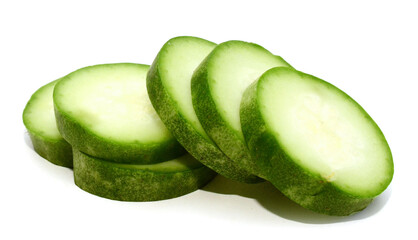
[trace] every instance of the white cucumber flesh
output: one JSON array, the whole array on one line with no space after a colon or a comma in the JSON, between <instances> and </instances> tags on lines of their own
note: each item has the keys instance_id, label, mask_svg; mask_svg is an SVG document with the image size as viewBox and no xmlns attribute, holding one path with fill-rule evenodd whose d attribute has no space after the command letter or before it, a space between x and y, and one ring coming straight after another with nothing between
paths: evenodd
<instances>
[{"instance_id":1,"label":"white cucumber flesh","mask_svg":"<svg viewBox=\"0 0 418 240\"><path fill-rule=\"evenodd\" d=\"M161 121L153 108L148 96L146 88L146 75L150 66L139 64L122 63L118 64L106 64L86 67L69 74L58 83L54 91L54 101L58 127L63 137L76 148L90 155L117 162L132 163L153 163L173 158L183 154L184 150Z\"/></svg>"},{"instance_id":2,"label":"white cucumber flesh","mask_svg":"<svg viewBox=\"0 0 418 240\"><path fill-rule=\"evenodd\" d=\"M393 174L393 162L391 152L385 137L377 125L361 106L345 93L329 83L310 75L287 68L273 68L261 76L259 80L248 88L241 103L241 121L244 135L254 159L258 159L260 166L273 184L287 196L303 206L318 212L334 215L347 215L360 210L367 206L373 198L380 194L390 184Z\"/></svg>"}]
</instances>

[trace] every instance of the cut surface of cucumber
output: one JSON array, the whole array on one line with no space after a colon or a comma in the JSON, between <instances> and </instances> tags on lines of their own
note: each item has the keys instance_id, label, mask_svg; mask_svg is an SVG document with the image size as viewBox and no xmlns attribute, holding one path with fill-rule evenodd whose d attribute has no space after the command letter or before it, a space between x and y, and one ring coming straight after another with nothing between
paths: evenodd
<instances>
[{"instance_id":1,"label":"cut surface of cucumber","mask_svg":"<svg viewBox=\"0 0 418 240\"><path fill-rule=\"evenodd\" d=\"M281 66L290 67L282 58L274 55L262 47L256 44L239 41L229 41L218 45L194 72L191 87L193 105L198 118L206 132L226 155L246 170L262 177L251 160L241 130L239 111L242 95L246 88L267 70L273 67Z\"/></svg>"},{"instance_id":2,"label":"cut surface of cucumber","mask_svg":"<svg viewBox=\"0 0 418 240\"><path fill-rule=\"evenodd\" d=\"M265 73L245 91L241 105L241 122L244 135L253 158L258 160L259 168L263 170L273 184L288 197L303 206L315 211L332 215L347 215L365 208L374 198L385 190L391 181L394 169L391 151L383 134L377 125L359 104L342 91L329 83L310 75L287 68L273 68Z\"/></svg>"},{"instance_id":3,"label":"cut surface of cucumber","mask_svg":"<svg viewBox=\"0 0 418 240\"><path fill-rule=\"evenodd\" d=\"M53 95L58 128L62 136L72 145L81 151L93 156L117 162L142 164L159 162L181 156L185 151L162 123L149 100L146 88L146 74L150 66L146 65L127 63L107 64L92 66L80 69L64 77L56 86Z\"/></svg>"},{"instance_id":4,"label":"cut surface of cucumber","mask_svg":"<svg viewBox=\"0 0 418 240\"><path fill-rule=\"evenodd\" d=\"M217 174L203 165L188 154L182 156L178 158L159 163L147 165L124 164L107 161L90 156L74 149L74 180L77 186L86 191L95 195L115 200L126 201L153 201L174 198L194 191L202 187Z\"/></svg>"},{"instance_id":5,"label":"cut surface of cucumber","mask_svg":"<svg viewBox=\"0 0 418 240\"><path fill-rule=\"evenodd\" d=\"M23 113L23 122L28 131L32 143L35 151L41 156L51 162L57 165L72 168L72 150L70 145L63 139L58 130L55 119L53 103L53 89L59 79L42 87L35 92L27 103Z\"/></svg>"},{"instance_id":6,"label":"cut surface of cucumber","mask_svg":"<svg viewBox=\"0 0 418 240\"><path fill-rule=\"evenodd\" d=\"M207 135L203 129L193 109L190 84L193 72L206 56L212 51L216 44L203 39L192 37L176 37L168 41L161 49L153 63L147 77L147 89L152 103L157 112L167 127L190 154L207 166L224 176L231 179L243 182L258 182L260 179L246 171L229 159L216 145Z\"/></svg>"}]
</instances>

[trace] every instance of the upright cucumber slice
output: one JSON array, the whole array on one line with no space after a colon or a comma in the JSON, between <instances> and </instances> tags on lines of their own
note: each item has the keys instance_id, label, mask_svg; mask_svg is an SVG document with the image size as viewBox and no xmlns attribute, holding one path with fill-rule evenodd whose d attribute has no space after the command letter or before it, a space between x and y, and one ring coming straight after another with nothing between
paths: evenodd
<instances>
[{"instance_id":1,"label":"upright cucumber slice","mask_svg":"<svg viewBox=\"0 0 418 240\"><path fill-rule=\"evenodd\" d=\"M347 215L363 209L378 195L384 191L391 181L394 169L391 151L380 129L362 107L346 94L334 86L322 80L310 75L287 68L273 68L265 73L246 90L242 100L240 113L243 132L253 159L257 159L260 168L271 182L284 194L302 206L317 212L332 215Z\"/></svg>"},{"instance_id":2,"label":"upright cucumber slice","mask_svg":"<svg viewBox=\"0 0 418 240\"><path fill-rule=\"evenodd\" d=\"M59 80L56 80L40 88L32 95L25 108L23 114L23 120L24 124L27 129L33 145L34 149L38 154L52 163L61 166L72 168L73 164L72 155L72 148L62 137L58 131L56 124L54 113L53 100L52 96L54 87Z\"/></svg>"},{"instance_id":3,"label":"upright cucumber slice","mask_svg":"<svg viewBox=\"0 0 418 240\"><path fill-rule=\"evenodd\" d=\"M229 41L218 45L200 65L194 73L191 86L193 105L199 120L208 134L222 151L237 164L248 171L259 176L264 177L258 170L256 165L254 165L246 146L241 130L239 111L240 103L244 90L263 73L270 68L280 66L285 66L290 67L282 58L274 55L260 46L255 44L239 41Z\"/></svg>"},{"instance_id":4,"label":"upright cucumber slice","mask_svg":"<svg viewBox=\"0 0 418 240\"><path fill-rule=\"evenodd\" d=\"M212 51L216 44L199 38L191 37L178 37L169 40L161 49L153 63L147 77L147 87L149 96L154 107L164 123L182 145L196 158L204 164L225 177L239 181L246 182L255 182L259 179L243 169L228 158L211 140L203 129L193 109L191 94L191 78L194 70L208 54Z\"/></svg>"},{"instance_id":5,"label":"upright cucumber slice","mask_svg":"<svg viewBox=\"0 0 418 240\"><path fill-rule=\"evenodd\" d=\"M105 198L124 201L151 201L167 199L177 197L195 191L210 181L216 174L216 173L203 165L188 154L182 156L176 159L167 161L160 163L148 165L123 164L106 161L93 157L87 155L75 149L74 150L74 179L77 186L86 191Z\"/></svg>"},{"instance_id":6,"label":"upright cucumber slice","mask_svg":"<svg viewBox=\"0 0 418 240\"><path fill-rule=\"evenodd\" d=\"M62 136L74 147L90 155L112 161L123 163L133 163L144 164L160 162L180 156L185 152L161 121L150 103L146 88L146 74L150 66L146 65L127 63L108 64L86 67L69 74L56 85L53 95L58 128Z\"/></svg>"}]
</instances>

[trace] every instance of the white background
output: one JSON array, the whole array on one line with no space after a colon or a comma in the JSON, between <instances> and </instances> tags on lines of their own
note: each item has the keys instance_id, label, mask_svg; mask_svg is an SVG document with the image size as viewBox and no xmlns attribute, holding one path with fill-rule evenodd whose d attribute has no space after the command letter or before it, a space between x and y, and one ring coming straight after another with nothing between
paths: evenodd
<instances>
[{"instance_id":1,"label":"white background","mask_svg":"<svg viewBox=\"0 0 418 240\"><path fill-rule=\"evenodd\" d=\"M418 36L418 8L413 1L250 1L145 1L38 1L1 1L0 6L0 94L1 102L0 217L0 239L143 239L147 238L194 239L296 239L304 237L311 239L359 239L404 236L408 239L417 239L418 165L418 98L416 94L418 87ZM287 200L269 184L248 185L231 182L221 177L217 178L205 188L183 197L165 201L142 203L130 203L107 200L84 192L74 185L71 170L53 165L40 157L33 151L21 119L23 108L33 92L41 86L81 67L103 63L128 62L150 64L161 47L168 39L182 35L198 36L218 43L234 39L254 42L281 56L297 69L324 79L344 90L360 103L381 127L392 149L395 165L395 175L391 186L364 211L349 217L329 217L308 211Z\"/></svg>"}]
</instances>

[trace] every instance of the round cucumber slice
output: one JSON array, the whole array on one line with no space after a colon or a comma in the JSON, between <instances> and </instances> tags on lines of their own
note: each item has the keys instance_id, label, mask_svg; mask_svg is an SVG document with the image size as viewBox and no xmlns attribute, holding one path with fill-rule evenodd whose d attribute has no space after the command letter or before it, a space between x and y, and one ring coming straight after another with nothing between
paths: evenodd
<instances>
[{"instance_id":1,"label":"round cucumber slice","mask_svg":"<svg viewBox=\"0 0 418 240\"><path fill-rule=\"evenodd\" d=\"M365 208L374 198L385 190L392 180L394 170L391 152L383 134L377 125L359 104L342 91L329 83L310 75L288 68L273 68L265 73L247 89L242 99L240 115L243 132L253 159L257 159L258 166L275 186L288 197L304 207L320 213L332 215L347 215Z\"/></svg>"},{"instance_id":2,"label":"round cucumber slice","mask_svg":"<svg viewBox=\"0 0 418 240\"><path fill-rule=\"evenodd\" d=\"M152 65L147 77L147 89L152 103L155 109L167 127L190 154L207 166L225 177L242 182L259 182L258 178L243 169L227 157L206 134L201 125L197 117L193 108L191 94L191 79L193 72L205 57L212 51L216 44L203 39L192 37L178 37L168 40L158 54Z\"/></svg>"},{"instance_id":3,"label":"round cucumber slice","mask_svg":"<svg viewBox=\"0 0 418 240\"><path fill-rule=\"evenodd\" d=\"M208 134L222 151L239 166L254 174L264 178L264 177L254 164L247 149L241 130L239 114L240 103L244 90L263 73L270 68L280 66L285 66L290 67L282 58L274 55L262 47L256 44L239 41L229 41L218 45L200 65L194 73L191 85L192 97L193 105L199 120Z\"/></svg>"},{"instance_id":4,"label":"round cucumber slice","mask_svg":"<svg viewBox=\"0 0 418 240\"><path fill-rule=\"evenodd\" d=\"M110 199L124 201L154 201L178 197L194 191L208 183L217 173L206 167L192 157L191 155L187 154L175 159L155 164L147 165L124 164L106 161L87 155L75 149L74 150L74 180L76 185L82 189L95 195Z\"/></svg>"},{"instance_id":5,"label":"round cucumber slice","mask_svg":"<svg viewBox=\"0 0 418 240\"><path fill-rule=\"evenodd\" d=\"M72 155L72 148L63 138L60 134L57 128L54 113L53 100L52 96L54 87L59 80L59 79L40 88L32 95L23 112L23 121L25 126L28 131L29 135L35 151L41 156L54 164L65 167L72 168L73 164Z\"/></svg>"},{"instance_id":6,"label":"round cucumber slice","mask_svg":"<svg viewBox=\"0 0 418 240\"><path fill-rule=\"evenodd\" d=\"M160 162L180 156L185 152L184 148L177 142L158 117L149 99L146 88L146 74L150 66L146 65L127 63L89 66L76 71L62 78L55 87L53 95L58 128L62 136L74 147L90 155L112 161L123 163L133 163L144 164Z\"/></svg>"}]
</instances>

